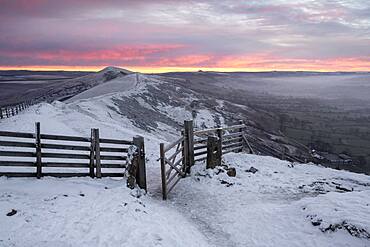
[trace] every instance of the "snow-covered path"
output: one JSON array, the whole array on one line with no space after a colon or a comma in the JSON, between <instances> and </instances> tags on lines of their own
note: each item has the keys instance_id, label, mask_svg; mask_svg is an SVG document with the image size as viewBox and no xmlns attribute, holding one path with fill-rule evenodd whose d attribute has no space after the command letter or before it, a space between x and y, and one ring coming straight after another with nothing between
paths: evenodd
<instances>
[{"instance_id":1,"label":"snow-covered path","mask_svg":"<svg viewBox=\"0 0 370 247\"><path fill-rule=\"evenodd\" d=\"M208 246L207 241L192 223L184 217L167 207L161 202L144 195L138 190L129 190L125 185L125 180L78 178L65 179L49 178L43 178L39 180L32 178L16 178L10 179L0 178L0 246L14 246L18 247L35 246L54 246L58 247L75 246L182 246ZM13 216L7 216L13 209L17 211Z\"/></svg>"},{"instance_id":2,"label":"snow-covered path","mask_svg":"<svg viewBox=\"0 0 370 247\"><path fill-rule=\"evenodd\" d=\"M370 242L369 232L370 228L370 180L368 176L318 167L313 165L304 165L298 164L294 166L287 162L268 157L263 157L241 154L230 154L225 157L225 162L238 169L236 178L228 177L225 172L209 171L204 169L205 165L199 164L193 169L192 176L180 182L170 198L172 207L194 221L210 243L216 246L368 246ZM260 170L254 174L244 171L252 166ZM350 227L357 227L352 236L349 232ZM337 224L339 228L334 231L330 230ZM353 188L353 192L344 192ZM365 229L367 233L360 232Z\"/></svg>"}]
</instances>

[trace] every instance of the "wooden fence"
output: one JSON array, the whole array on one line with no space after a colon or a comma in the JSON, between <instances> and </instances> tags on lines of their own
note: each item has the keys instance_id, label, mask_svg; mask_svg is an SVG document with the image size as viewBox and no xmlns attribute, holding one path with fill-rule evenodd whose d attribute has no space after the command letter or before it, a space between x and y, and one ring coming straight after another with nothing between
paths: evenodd
<instances>
[{"instance_id":1,"label":"wooden fence","mask_svg":"<svg viewBox=\"0 0 370 247\"><path fill-rule=\"evenodd\" d=\"M244 136L243 136L245 125L241 123L240 124L232 126L220 128L207 129L203 130L194 131L194 151L195 161L207 160L207 168L213 168L221 163L221 159L222 155L231 152L238 152L242 151L246 140Z\"/></svg>"},{"instance_id":2,"label":"wooden fence","mask_svg":"<svg viewBox=\"0 0 370 247\"><path fill-rule=\"evenodd\" d=\"M28 108L35 103L31 101L27 101L15 105L7 106L0 107L0 119L8 118L14 116Z\"/></svg>"},{"instance_id":3,"label":"wooden fence","mask_svg":"<svg viewBox=\"0 0 370 247\"><path fill-rule=\"evenodd\" d=\"M305 163L306 161L307 160L291 155L284 150L279 150L275 148L264 143L262 139L249 135L250 136L245 135L245 136L249 141L248 145L249 145L251 150L253 150L253 153L261 155L265 155L274 157L292 162ZM302 144L299 145L303 146Z\"/></svg>"},{"instance_id":4,"label":"wooden fence","mask_svg":"<svg viewBox=\"0 0 370 247\"><path fill-rule=\"evenodd\" d=\"M180 138L169 144L166 147L164 143L160 143L160 158L161 166L162 188L162 195L164 200L168 199L168 195L173 189L179 181L189 173L191 168L196 162L206 160L206 164L207 168L214 168L221 164L222 155L231 152L241 152L244 146L249 144L244 134L245 124L240 124L228 127L200 130L193 131L193 121L184 121L184 129Z\"/></svg>"},{"instance_id":5,"label":"wooden fence","mask_svg":"<svg viewBox=\"0 0 370 247\"><path fill-rule=\"evenodd\" d=\"M91 136L89 137L41 134L40 123L35 123L35 133L14 132L0 131L0 168L1 166L0 176L17 177L35 177L40 178L44 176L69 177L79 176L102 177L111 177L124 176L125 168L129 165L134 167L136 181L140 188L146 189L145 157L143 137L137 136L130 140L125 140L101 138L99 135L99 129L91 129ZM129 146L136 146L136 151L132 160L128 159ZM13 171L4 171L4 167L8 168Z\"/></svg>"}]
</instances>

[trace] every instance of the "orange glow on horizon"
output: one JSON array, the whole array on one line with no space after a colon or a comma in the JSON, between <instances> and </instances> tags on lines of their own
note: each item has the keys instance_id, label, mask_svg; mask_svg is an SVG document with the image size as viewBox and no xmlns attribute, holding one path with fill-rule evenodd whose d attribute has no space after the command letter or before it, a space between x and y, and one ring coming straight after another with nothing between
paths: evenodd
<instances>
[{"instance_id":1,"label":"orange glow on horizon","mask_svg":"<svg viewBox=\"0 0 370 247\"><path fill-rule=\"evenodd\" d=\"M308 66L292 68L291 67L287 68L250 68L234 67L236 68L228 67L165 67L141 67L119 66L115 66L122 68L127 69L134 72L147 73L155 73L178 72L195 72L200 70L204 71L227 72L258 72L281 71L297 71L330 72L370 72L370 66L366 67L358 67L342 69L337 69L333 68L327 69L316 68L315 66ZM18 70L41 71L74 71L95 72L99 71L103 69L108 66L8 66L0 66L0 70Z\"/></svg>"}]
</instances>

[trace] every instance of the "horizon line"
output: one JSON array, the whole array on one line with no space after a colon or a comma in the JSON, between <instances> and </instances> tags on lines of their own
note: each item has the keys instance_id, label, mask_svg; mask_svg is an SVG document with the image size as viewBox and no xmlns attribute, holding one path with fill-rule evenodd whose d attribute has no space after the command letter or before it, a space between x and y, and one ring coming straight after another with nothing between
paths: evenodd
<instances>
[{"instance_id":1,"label":"horizon line","mask_svg":"<svg viewBox=\"0 0 370 247\"><path fill-rule=\"evenodd\" d=\"M23 71L46 72L50 71L71 72L97 72L102 70L108 67L115 67L129 70L133 72L146 73L160 73L183 72L217 72L221 73L223 72L228 73L247 72L245 73L272 72L305 72L328 73L370 73L370 70L340 70L320 69L314 70L300 68L294 69L283 69L261 68L223 68L201 67L143 67L121 66L0 66L0 71Z\"/></svg>"}]
</instances>

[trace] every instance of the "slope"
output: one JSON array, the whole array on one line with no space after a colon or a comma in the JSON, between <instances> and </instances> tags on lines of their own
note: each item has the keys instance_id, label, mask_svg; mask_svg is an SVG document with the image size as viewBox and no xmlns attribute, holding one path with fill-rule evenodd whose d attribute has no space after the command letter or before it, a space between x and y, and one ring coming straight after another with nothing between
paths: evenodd
<instances>
[{"instance_id":1,"label":"slope","mask_svg":"<svg viewBox=\"0 0 370 247\"><path fill-rule=\"evenodd\" d=\"M149 193L145 195L139 190L128 190L125 186L125 179L116 180L112 179L93 180L88 178L55 179L46 177L41 179L0 179L0 220L2 228L0 235L0 246L76 246L272 246L367 246L370 241L370 204L370 180L368 176L330 169L308 164L297 164L266 157L243 154L229 154L224 157L224 165L236 168L236 177L228 177L223 167L206 171L204 162L194 165L191 175L181 181L170 196L170 201L161 202L158 154L159 142L167 142L174 136L178 136L178 129L186 114L194 115L197 125L211 127L218 121L222 123L233 120L233 114L223 108L225 103L164 81L159 77L143 76L138 85L127 91L100 95L67 103L58 102L37 104L18 115L0 122L2 130L23 131L33 131L33 122L40 121L43 133L89 135L90 128L100 128L101 136L127 139L137 134L145 136ZM254 174L246 171L252 166L259 170ZM17 210L13 216L7 216L13 209Z\"/></svg>"}]
</instances>

